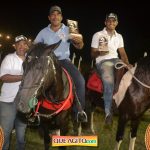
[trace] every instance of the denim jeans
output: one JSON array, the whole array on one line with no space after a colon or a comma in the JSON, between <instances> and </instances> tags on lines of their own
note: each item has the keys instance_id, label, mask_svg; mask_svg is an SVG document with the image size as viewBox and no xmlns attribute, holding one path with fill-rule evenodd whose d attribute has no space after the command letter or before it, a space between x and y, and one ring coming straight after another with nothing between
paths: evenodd
<instances>
[{"instance_id":1,"label":"denim jeans","mask_svg":"<svg viewBox=\"0 0 150 150\"><path fill-rule=\"evenodd\" d=\"M117 58L113 59L110 59L104 60L99 63L96 64L97 69L99 74L100 74L103 84L104 89L103 96L104 100L105 112L106 116L110 114L111 112L112 100L114 88L114 78L115 78L114 74L115 76L114 71L115 67L113 66L120 60Z\"/></svg>"},{"instance_id":2,"label":"denim jeans","mask_svg":"<svg viewBox=\"0 0 150 150\"><path fill-rule=\"evenodd\" d=\"M76 92L79 100L83 109L85 108L85 81L81 73L76 67L70 60L64 59L66 60L60 60L61 65L66 69L72 78L76 88ZM75 103L73 106L73 110L76 112L78 111L76 105L75 107Z\"/></svg>"},{"instance_id":3,"label":"denim jeans","mask_svg":"<svg viewBox=\"0 0 150 150\"><path fill-rule=\"evenodd\" d=\"M4 142L3 149L1 150L8 150L9 148L11 132L12 132L13 128L15 128L16 134L16 149L19 150L24 150L25 148L25 136L26 124L24 124L24 123L20 121L18 117L16 117L16 106L14 102L8 103L4 102L0 102L0 125L2 126L4 133Z\"/></svg>"}]
</instances>

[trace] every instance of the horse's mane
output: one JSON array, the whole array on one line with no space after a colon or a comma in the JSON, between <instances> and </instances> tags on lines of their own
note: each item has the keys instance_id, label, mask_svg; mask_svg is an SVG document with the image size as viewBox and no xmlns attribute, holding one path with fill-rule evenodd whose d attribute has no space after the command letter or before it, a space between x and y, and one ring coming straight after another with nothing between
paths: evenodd
<instances>
[{"instance_id":1,"label":"horse's mane","mask_svg":"<svg viewBox=\"0 0 150 150\"><path fill-rule=\"evenodd\" d=\"M34 55L38 57L43 55L44 51L47 49L48 45L43 43L38 43L36 44L32 44L30 47L29 51L27 52L27 56L33 54L34 52Z\"/></svg>"},{"instance_id":2,"label":"horse's mane","mask_svg":"<svg viewBox=\"0 0 150 150\"><path fill-rule=\"evenodd\" d=\"M149 56L145 56L147 57L140 58L138 62L137 60L137 67L135 71L135 74L134 74L136 78L142 82L143 83L147 85L150 85L150 58ZM134 83L135 84L133 85L137 87L135 88L140 90L141 85L140 87L139 84L136 80L133 80ZM136 92L135 95L137 94Z\"/></svg>"},{"instance_id":3,"label":"horse's mane","mask_svg":"<svg viewBox=\"0 0 150 150\"><path fill-rule=\"evenodd\" d=\"M139 66L146 70L148 69L149 71L150 69L149 70L150 66L150 57L148 56L142 58L137 62L138 66Z\"/></svg>"},{"instance_id":4,"label":"horse's mane","mask_svg":"<svg viewBox=\"0 0 150 150\"><path fill-rule=\"evenodd\" d=\"M56 96L58 97L62 97L63 86L62 75L62 69L61 65L58 60L54 53L54 49L55 50L57 46L60 42L52 45L48 45L43 43L39 43L31 45L31 46L27 54L27 57L30 56L34 58L32 62L31 60L29 67L32 67L36 62L36 56L37 58L37 59L43 56L45 56L49 55L51 57L51 61L52 60L55 67L56 74L55 77L56 78L55 83L53 79L53 83L49 88L51 89L51 93L56 97ZM58 86L58 80L59 82L59 86L56 87L56 83ZM53 68L52 66L51 69L48 70L53 70ZM26 61L29 59L28 57ZM48 79L50 79L49 77ZM49 90L48 88L47 90Z\"/></svg>"}]
</instances>

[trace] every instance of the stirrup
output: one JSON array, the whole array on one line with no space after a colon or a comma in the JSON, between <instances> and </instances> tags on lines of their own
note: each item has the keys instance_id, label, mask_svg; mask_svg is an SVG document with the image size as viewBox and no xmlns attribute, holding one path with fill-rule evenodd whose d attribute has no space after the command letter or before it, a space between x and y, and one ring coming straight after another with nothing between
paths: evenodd
<instances>
[{"instance_id":1,"label":"stirrup","mask_svg":"<svg viewBox=\"0 0 150 150\"><path fill-rule=\"evenodd\" d=\"M87 122L87 113L86 115L85 111L81 110L83 111L81 111L77 113L77 122ZM79 120L79 116L83 118L81 118Z\"/></svg>"},{"instance_id":2,"label":"stirrup","mask_svg":"<svg viewBox=\"0 0 150 150\"><path fill-rule=\"evenodd\" d=\"M28 125L31 126L39 126L40 124L40 116L38 115L37 115L30 117L28 120Z\"/></svg>"}]
</instances>

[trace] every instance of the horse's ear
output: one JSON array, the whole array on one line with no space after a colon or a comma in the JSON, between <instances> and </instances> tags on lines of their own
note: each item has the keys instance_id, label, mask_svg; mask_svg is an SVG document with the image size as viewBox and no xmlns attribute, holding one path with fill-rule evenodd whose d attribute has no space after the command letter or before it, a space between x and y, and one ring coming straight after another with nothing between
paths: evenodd
<instances>
[{"instance_id":1,"label":"horse's ear","mask_svg":"<svg viewBox=\"0 0 150 150\"><path fill-rule=\"evenodd\" d=\"M47 46L47 49L49 49L49 52L54 52L56 50L54 49L58 49L57 48L60 44L62 40L60 40L60 41L51 45Z\"/></svg>"}]
</instances>

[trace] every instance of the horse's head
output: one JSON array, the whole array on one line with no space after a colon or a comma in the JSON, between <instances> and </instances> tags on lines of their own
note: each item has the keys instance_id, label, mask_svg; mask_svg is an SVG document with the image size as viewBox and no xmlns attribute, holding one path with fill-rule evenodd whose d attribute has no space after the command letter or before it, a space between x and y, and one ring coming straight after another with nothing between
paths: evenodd
<instances>
[{"instance_id":1,"label":"horse's head","mask_svg":"<svg viewBox=\"0 0 150 150\"><path fill-rule=\"evenodd\" d=\"M23 64L23 68L24 72L23 75L23 79L20 85L20 87L16 97L17 105L18 110L23 113L29 113L34 106L37 102L37 100L36 98L41 95L44 86L44 89L54 81L56 70L55 65L57 61L56 56L55 56L53 51L58 47L61 41L58 42L58 43L48 46L44 44L40 43L31 46L31 47L29 51Z\"/></svg>"}]
</instances>

